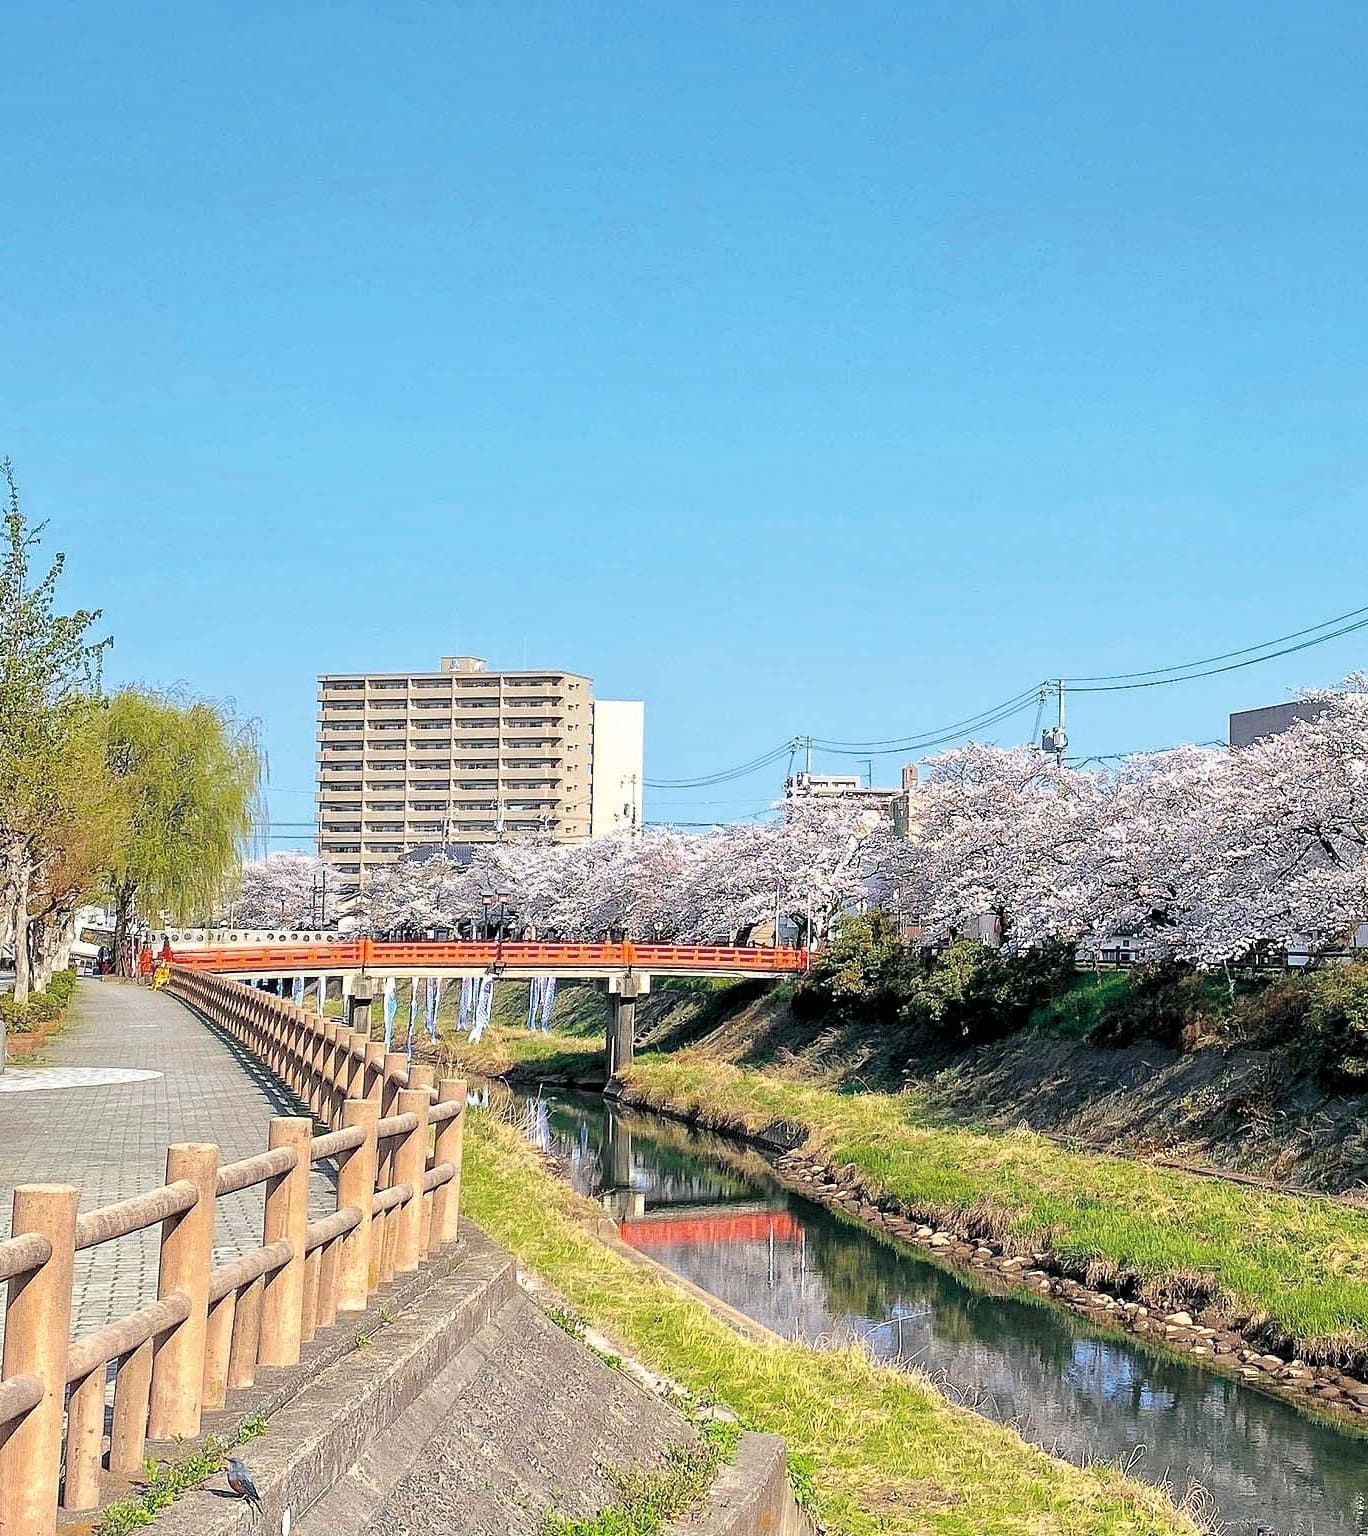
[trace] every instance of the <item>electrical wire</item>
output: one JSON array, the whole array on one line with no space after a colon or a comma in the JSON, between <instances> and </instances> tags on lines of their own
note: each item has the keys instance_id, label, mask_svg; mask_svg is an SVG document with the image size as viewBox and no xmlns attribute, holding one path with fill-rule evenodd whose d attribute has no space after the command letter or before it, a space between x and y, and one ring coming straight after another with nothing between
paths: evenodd
<instances>
[{"instance_id":1,"label":"electrical wire","mask_svg":"<svg viewBox=\"0 0 1368 1536\"><path fill-rule=\"evenodd\" d=\"M895 750L911 750L935 740L953 739L954 736L979 727L982 723L994 723L1004 709L1017 707L1035 700L1043 684L1036 684L1013 697L963 720L940 726L913 736L866 741L838 741L813 737L813 745L826 751L857 752L865 753L872 748L887 748Z\"/></svg>"},{"instance_id":2,"label":"electrical wire","mask_svg":"<svg viewBox=\"0 0 1368 1536\"><path fill-rule=\"evenodd\" d=\"M694 778L672 779L644 779L645 787L656 789L687 789L712 787L748 776L778 761L790 753L792 742L790 738L776 748L741 765Z\"/></svg>"},{"instance_id":3,"label":"electrical wire","mask_svg":"<svg viewBox=\"0 0 1368 1536\"><path fill-rule=\"evenodd\" d=\"M1238 670L1283 656L1309 649L1334 639L1368 628L1368 616L1338 629L1295 644L1220 666L1214 666L1172 677L1153 677L1147 680L1105 684L1079 685L1065 678L1065 687L1073 693L1105 693L1155 687L1190 681Z\"/></svg>"},{"instance_id":4,"label":"electrical wire","mask_svg":"<svg viewBox=\"0 0 1368 1536\"><path fill-rule=\"evenodd\" d=\"M1034 707L1037 690L1033 689L1017 702L999 707L997 711L976 718L973 724L961 729L948 731L941 736L930 736L888 747L859 750L824 747L819 749L832 756L862 758L904 755L912 751L922 751L961 740L966 736L1020 716Z\"/></svg>"},{"instance_id":5,"label":"electrical wire","mask_svg":"<svg viewBox=\"0 0 1368 1536\"><path fill-rule=\"evenodd\" d=\"M1169 673L1178 673L1262 651L1292 640L1297 640L1333 625L1368 615L1368 607L1363 607L1262 643L1180 664L1129 673L1080 677L1073 680L1071 684L1119 682L1158 676ZM1328 635L1324 639L1335 638Z\"/></svg>"}]
</instances>

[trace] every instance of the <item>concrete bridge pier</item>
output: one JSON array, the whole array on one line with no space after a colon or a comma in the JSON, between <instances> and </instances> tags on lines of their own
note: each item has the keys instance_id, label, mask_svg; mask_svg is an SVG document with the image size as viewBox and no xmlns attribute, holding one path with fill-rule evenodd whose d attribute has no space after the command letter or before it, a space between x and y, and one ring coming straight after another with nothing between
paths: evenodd
<instances>
[{"instance_id":1,"label":"concrete bridge pier","mask_svg":"<svg viewBox=\"0 0 1368 1536\"><path fill-rule=\"evenodd\" d=\"M609 994L610 1010L606 1036L606 1077L610 1082L633 1062L635 1047L635 1018L637 998L649 991L649 976L626 973L609 978Z\"/></svg>"},{"instance_id":2,"label":"concrete bridge pier","mask_svg":"<svg viewBox=\"0 0 1368 1536\"><path fill-rule=\"evenodd\" d=\"M344 977L343 1000L344 1023L349 1030L369 1032L370 1006L379 992L375 983L369 976L352 977L350 988L345 985L348 978Z\"/></svg>"}]
</instances>

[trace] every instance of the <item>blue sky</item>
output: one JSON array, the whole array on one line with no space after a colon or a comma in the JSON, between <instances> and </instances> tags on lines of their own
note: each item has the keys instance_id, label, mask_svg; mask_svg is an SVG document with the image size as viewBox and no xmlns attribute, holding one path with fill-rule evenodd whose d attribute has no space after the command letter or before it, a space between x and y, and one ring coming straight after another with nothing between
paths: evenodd
<instances>
[{"instance_id":1,"label":"blue sky","mask_svg":"<svg viewBox=\"0 0 1368 1536\"><path fill-rule=\"evenodd\" d=\"M310 818L316 672L423 666L452 651L590 672L601 695L647 700L648 776L685 778L744 760L796 733L855 740L909 734L970 714L1049 675L1145 668L1246 644L1364 604L1364 506L1368 489L1364 13L1355 5L663 5L287 4L8 6L0 259L0 448L16 461L30 511L70 555L69 597L101 604L117 640L111 673L228 699L264 724L276 822ZM1099 753L1223 735L1226 712L1343 675L1368 649L1353 637L1261 667L1178 688L1077 699L1069 723L1078 750ZM721 789L653 793L647 816L688 820L751 813L776 792L783 765Z\"/></svg>"}]
</instances>

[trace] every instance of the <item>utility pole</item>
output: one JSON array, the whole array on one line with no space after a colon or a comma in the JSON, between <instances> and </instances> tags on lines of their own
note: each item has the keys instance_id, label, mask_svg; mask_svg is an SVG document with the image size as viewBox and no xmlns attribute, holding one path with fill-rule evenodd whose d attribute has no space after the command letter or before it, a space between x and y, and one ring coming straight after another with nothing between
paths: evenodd
<instances>
[{"instance_id":1,"label":"utility pole","mask_svg":"<svg viewBox=\"0 0 1368 1536\"><path fill-rule=\"evenodd\" d=\"M1041 741L1042 750L1054 754L1057 765L1061 765L1068 745L1066 725L1065 681L1061 678L1056 681L1057 720L1055 726L1046 730Z\"/></svg>"},{"instance_id":2,"label":"utility pole","mask_svg":"<svg viewBox=\"0 0 1368 1536\"><path fill-rule=\"evenodd\" d=\"M806 773L810 778L812 771L813 741L813 736L809 735L805 738L806 754Z\"/></svg>"}]
</instances>

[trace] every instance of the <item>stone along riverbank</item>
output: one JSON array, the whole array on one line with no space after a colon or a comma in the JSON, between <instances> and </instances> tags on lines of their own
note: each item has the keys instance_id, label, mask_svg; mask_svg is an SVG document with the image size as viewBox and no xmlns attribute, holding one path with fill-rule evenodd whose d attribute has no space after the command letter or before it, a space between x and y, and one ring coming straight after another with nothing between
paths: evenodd
<instances>
[{"instance_id":1,"label":"stone along riverbank","mask_svg":"<svg viewBox=\"0 0 1368 1536\"><path fill-rule=\"evenodd\" d=\"M1354 1421L1363 1417L1368 1366L1368 1213L1332 1202L1273 1193L1119 1158L1068 1152L1032 1134L980 1134L922 1119L916 1098L838 1093L708 1061L648 1057L615 1087L623 1101L751 1140L786 1159L785 1170L819 1195L896 1234L1047 1293L1064 1303L1178 1347L1207 1363Z\"/></svg>"}]
</instances>

